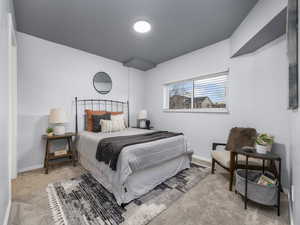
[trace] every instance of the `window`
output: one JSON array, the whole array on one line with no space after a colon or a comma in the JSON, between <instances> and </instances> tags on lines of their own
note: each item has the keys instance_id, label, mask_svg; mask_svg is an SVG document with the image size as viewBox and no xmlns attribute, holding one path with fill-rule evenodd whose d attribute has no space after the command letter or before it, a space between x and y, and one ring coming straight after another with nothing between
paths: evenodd
<instances>
[{"instance_id":1,"label":"window","mask_svg":"<svg viewBox=\"0 0 300 225\"><path fill-rule=\"evenodd\" d=\"M169 109L190 109L191 107L192 102L191 99L193 95L193 82L191 81L184 81L172 84L171 83L168 87L169 91Z\"/></svg>"},{"instance_id":2,"label":"window","mask_svg":"<svg viewBox=\"0 0 300 225\"><path fill-rule=\"evenodd\" d=\"M227 112L226 94L227 84L228 72L221 73L205 76L200 77L188 80L180 81L167 84L164 87L164 109L170 111L180 111L203 112Z\"/></svg>"}]
</instances>

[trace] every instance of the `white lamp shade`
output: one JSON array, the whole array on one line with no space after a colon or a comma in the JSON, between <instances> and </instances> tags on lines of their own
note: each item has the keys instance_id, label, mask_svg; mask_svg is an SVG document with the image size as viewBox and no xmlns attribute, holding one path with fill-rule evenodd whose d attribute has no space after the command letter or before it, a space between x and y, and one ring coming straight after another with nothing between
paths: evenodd
<instances>
[{"instance_id":1,"label":"white lamp shade","mask_svg":"<svg viewBox=\"0 0 300 225\"><path fill-rule=\"evenodd\" d=\"M141 110L138 115L138 119L147 119L147 111L145 110Z\"/></svg>"},{"instance_id":2,"label":"white lamp shade","mask_svg":"<svg viewBox=\"0 0 300 225\"><path fill-rule=\"evenodd\" d=\"M51 109L50 112L49 119L49 123L54 124L59 124L66 123L67 121L67 117L65 111L61 108L53 108L55 109Z\"/></svg>"}]
</instances>

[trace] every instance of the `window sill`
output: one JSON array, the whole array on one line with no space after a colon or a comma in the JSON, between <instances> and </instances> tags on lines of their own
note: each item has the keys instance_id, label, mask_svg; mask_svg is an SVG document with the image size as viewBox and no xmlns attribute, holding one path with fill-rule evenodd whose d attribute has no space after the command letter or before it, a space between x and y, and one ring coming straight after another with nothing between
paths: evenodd
<instances>
[{"instance_id":1,"label":"window sill","mask_svg":"<svg viewBox=\"0 0 300 225\"><path fill-rule=\"evenodd\" d=\"M170 113L214 113L229 114L229 110L227 109L213 109L209 108L207 109L163 109L163 112Z\"/></svg>"}]
</instances>

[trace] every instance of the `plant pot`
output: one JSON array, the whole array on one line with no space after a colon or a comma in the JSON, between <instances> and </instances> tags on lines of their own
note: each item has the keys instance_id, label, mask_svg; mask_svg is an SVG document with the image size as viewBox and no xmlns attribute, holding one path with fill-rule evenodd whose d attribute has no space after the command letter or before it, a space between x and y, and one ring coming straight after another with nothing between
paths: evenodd
<instances>
[{"instance_id":1,"label":"plant pot","mask_svg":"<svg viewBox=\"0 0 300 225\"><path fill-rule=\"evenodd\" d=\"M257 153L263 154L267 154L266 153L271 151L271 145L265 145L267 146L259 145L257 143L256 148Z\"/></svg>"},{"instance_id":2,"label":"plant pot","mask_svg":"<svg viewBox=\"0 0 300 225\"><path fill-rule=\"evenodd\" d=\"M50 137L53 136L53 132L46 134Z\"/></svg>"}]
</instances>

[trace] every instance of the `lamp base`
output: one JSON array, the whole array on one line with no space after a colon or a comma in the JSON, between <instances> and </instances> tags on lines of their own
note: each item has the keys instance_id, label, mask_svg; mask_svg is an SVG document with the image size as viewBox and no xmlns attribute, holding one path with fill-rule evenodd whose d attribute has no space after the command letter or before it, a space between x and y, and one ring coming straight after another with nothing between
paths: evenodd
<instances>
[{"instance_id":1,"label":"lamp base","mask_svg":"<svg viewBox=\"0 0 300 225\"><path fill-rule=\"evenodd\" d=\"M56 125L54 128L54 135L64 135L65 133L65 127L62 125Z\"/></svg>"},{"instance_id":2,"label":"lamp base","mask_svg":"<svg viewBox=\"0 0 300 225\"><path fill-rule=\"evenodd\" d=\"M140 128L146 128L146 121L144 120L140 120Z\"/></svg>"}]
</instances>

